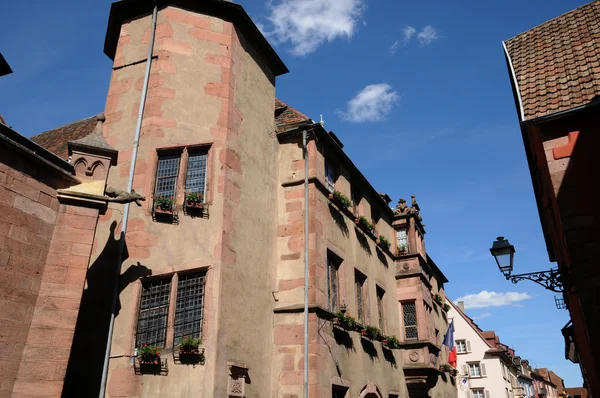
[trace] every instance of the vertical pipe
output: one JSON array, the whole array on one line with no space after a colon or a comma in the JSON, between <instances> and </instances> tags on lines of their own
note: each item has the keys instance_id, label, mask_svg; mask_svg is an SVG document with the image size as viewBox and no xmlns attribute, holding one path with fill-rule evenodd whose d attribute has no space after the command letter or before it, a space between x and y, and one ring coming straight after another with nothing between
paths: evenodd
<instances>
[{"instance_id":1,"label":"vertical pipe","mask_svg":"<svg viewBox=\"0 0 600 398\"><path fill-rule=\"evenodd\" d=\"M118 288L125 245L125 239L130 208L130 203L126 203L124 207L120 236L116 269L116 273L108 334L100 389L99 394L99 398L104 398L106 393L107 380L114 326L116 305L118 300L119 292ZM132 193L134 175L143 118L144 107L146 100L150 72L151 68L153 49L155 37L157 14L157 6L155 2L152 18L151 36L148 51L144 81L142 91L142 95L139 108L137 123L133 145L127 189L127 192Z\"/></svg>"},{"instance_id":2,"label":"vertical pipe","mask_svg":"<svg viewBox=\"0 0 600 398\"><path fill-rule=\"evenodd\" d=\"M309 244L308 240L309 234L309 197L308 174L309 167L308 166L307 135L307 131L303 130L303 145L304 167L305 176L304 185L304 207L305 211L304 220L304 298L304 398L308 398L308 366L309 362L308 357L308 330L309 314L308 310L309 294L309 270L308 266L309 260Z\"/></svg>"}]
</instances>

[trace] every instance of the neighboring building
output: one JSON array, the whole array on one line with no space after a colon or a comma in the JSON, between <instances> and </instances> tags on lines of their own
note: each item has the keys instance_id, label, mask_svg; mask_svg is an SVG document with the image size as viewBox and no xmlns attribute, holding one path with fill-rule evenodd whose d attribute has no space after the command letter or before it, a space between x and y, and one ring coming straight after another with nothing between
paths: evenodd
<instances>
[{"instance_id":1,"label":"neighboring building","mask_svg":"<svg viewBox=\"0 0 600 398\"><path fill-rule=\"evenodd\" d=\"M573 388L566 388L567 393L570 398L586 398L588 397L588 393L586 388L580 387L575 387Z\"/></svg>"},{"instance_id":2,"label":"neighboring building","mask_svg":"<svg viewBox=\"0 0 600 398\"><path fill-rule=\"evenodd\" d=\"M563 295L573 323L564 328L567 358L581 365L585 386L589 387L593 396L600 397L600 307L597 302L600 291L600 208L595 201L597 194L596 181L600 180L600 167L596 167L600 136L597 132L600 125L600 65L600 1L596 0L547 22L504 42L507 61L527 157L550 261L557 262L565 284L569 287Z\"/></svg>"},{"instance_id":3,"label":"neighboring building","mask_svg":"<svg viewBox=\"0 0 600 398\"><path fill-rule=\"evenodd\" d=\"M557 393L559 398L566 398L568 395L565 388L563 379L553 372L554 371L549 370L548 372L548 376L551 382L555 385L557 389Z\"/></svg>"},{"instance_id":4,"label":"neighboring building","mask_svg":"<svg viewBox=\"0 0 600 398\"><path fill-rule=\"evenodd\" d=\"M519 361L516 362L516 364L519 368L518 373L518 386L521 390L515 392L515 397L521 396L527 398L534 398L535 396L533 385L533 380L531 376L532 370L528 360L520 360L521 365L518 365Z\"/></svg>"},{"instance_id":5,"label":"neighboring building","mask_svg":"<svg viewBox=\"0 0 600 398\"><path fill-rule=\"evenodd\" d=\"M96 166L91 173L80 172L64 160L19 134L0 122L0 364L0 397L19 397L60 396L74 335L75 322L81 302L98 216L106 208L109 198L104 197L106 178L116 152L107 147L99 130L83 141L69 143L70 151L78 151L80 158L95 162Z\"/></svg>"},{"instance_id":6,"label":"neighboring building","mask_svg":"<svg viewBox=\"0 0 600 398\"><path fill-rule=\"evenodd\" d=\"M557 387L550 378L548 369L544 368L539 369L535 369L531 374L533 381L534 388L535 398L558 398L559 392Z\"/></svg>"},{"instance_id":7,"label":"neighboring building","mask_svg":"<svg viewBox=\"0 0 600 398\"><path fill-rule=\"evenodd\" d=\"M148 198L140 207L132 207L127 232L110 362L107 397L300 397L303 391L304 261L309 264L309 393L311 397L410 398L414 397L451 398L457 396L452 378L437 369L448 359L448 348L441 345L448 326L444 289L447 279L426 252L419 206L413 196L411 207L402 199L392 211L388 195L378 193L348 158L338 137L275 98L275 79L288 70L240 5L220 0L160 2L154 54L137 158L132 160L134 136L151 29L152 1L126 0L112 4L104 52L115 61L104 114L42 133L32 139L72 163L68 167L89 179L101 173L111 186L126 187L131 162L135 162L134 190ZM72 308L71 318L60 318L61 324L76 328L67 367L48 396L94 396L98 394L108 330L122 216L121 206L111 205L101 213L93 236L93 250L81 304ZM360 337L360 333L335 328L332 321L339 310L345 310L365 326L374 325L401 340L399 349L387 349L381 342ZM178 353L182 337L202 337L200 361L189 366ZM150 375L135 356L147 344L161 347L161 361ZM303 130L308 130L308 204L304 200ZM95 142L95 154L114 154L114 160L100 165L83 151ZM304 254L304 212L309 206L308 259ZM200 206L187 206L190 193L201 196ZM348 208L340 201L338 192L350 198ZM358 216L374 227L359 225Z\"/></svg>"},{"instance_id":8,"label":"neighboring building","mask_svg":"<svg viewBox=\"0 0 600 398\"><path fill-rule=\"evenodd\" d=\"M459 373L458 392L459 398L514 398L513 389L518 389L517 378L517 366L513 363L514 351L502 344L493 331L482 331L471 318L467 316L462 307L463 303L459 301L458 305L451 303L452 307L448 313L448 317L454 321L455 331L455 340L457 348L457 361Z\"/></svg>"}]
</instances>

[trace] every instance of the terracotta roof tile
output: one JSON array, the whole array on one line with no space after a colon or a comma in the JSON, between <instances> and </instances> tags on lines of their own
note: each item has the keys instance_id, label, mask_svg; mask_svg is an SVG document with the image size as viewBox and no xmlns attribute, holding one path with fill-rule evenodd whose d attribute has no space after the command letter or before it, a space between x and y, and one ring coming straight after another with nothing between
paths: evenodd
<instances>
[{"instance_id":1,"label":"terracotta roof tile","mask_svg":"<svg viewBox=\"0 0 600 398\"><path fill-rule=\"evenodd\" d=\"M275 120L277 126L289 125L299 123L310 119L310 118L276 98L275 105Z\"/></svg>"},{"instance_id":2,"label":"terracotta roof tile","mask_svg":"<svg viewBox=\"0 0 600 398\"><path fill-rule=\"evenodd\" d=\"M68 159L68 142L81 139L87 136L93 132L97 124L98 119L100 115L90 117L44 132L31 138L31 140L62 158L64 159Z\"/></svg>"},{"instance_id":3,"label":"terracotta roof tile","mask_svg":"<svg viewBox=\"0 0 600 398\"><path fill-rule=\"evenodd\" d=\"M523 119L527 120L566 110L589 103L600 95L600 26L600 0L596 0L536 27L505 42L514 71L520 92L524 115Z\"/></svg>"}]
</instances>

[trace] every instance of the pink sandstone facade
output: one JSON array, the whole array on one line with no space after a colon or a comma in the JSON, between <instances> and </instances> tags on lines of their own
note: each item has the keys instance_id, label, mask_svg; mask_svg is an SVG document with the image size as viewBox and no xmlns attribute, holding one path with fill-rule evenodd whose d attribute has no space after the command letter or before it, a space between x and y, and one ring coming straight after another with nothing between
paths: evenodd
<instances>
[{"instance_id":1,"label":"pink sandstone facade","mask_svg":"<svg viewBox=\"0 0 600 398\"><path fill-rule=\"evenodd\" d=\"M123 205L109 202L95 209L65 210L66 234L54 232L48 283L72 283L79 287L63 304L70 317L54 317L41 310L32 313L51 330L67 325L71 332L56 338L66 349L57 360L59 371L44 367L40 381L31 383L32 371L22 360L15 385L12 396L29 396L48 388L46 396L96 396L99 391L113 288L119 291L106 397L262 397L295 398L303 396L304 212L309 209L308 245L309 285L309 397L411 397L456 398L455 380L441 369L449 354L441 342L448 327L444 290L445 276L427 254L418 203L401 201L391 210L389 197L376 191L345 154L336 136L275 99L275 78L288 71L240 6L219 0L160 2L151 70L137 158L133 160L133 143L151 33L151 5L138 0L125 0L112 5L105 51L114 61L104 114L99 116L94 142L103 141L95 151L84 152L88 145L77 140L68 147L74 172L87 188L126 187L131 161L135 162L133 189L146 198L140 207L132 206L126 236L120 237ZM377 326L385 336L396 336L401 344L393 349L354 330L345 330L334 324L339 310L358 318L359 324ZM202 337L197 361L186 363L178 347L182 337ZM160 346L160 360L150 373L137 354L147 345ZM308 202L304 201L304 167L301 130L308 130ZM120 239L125 239L125 255L118 287L114 282ZM26 348L51 338L30 333L27 340L19 343ZM188 207L188 192L203 195L201 209ZM87 195L72 187L61 194L67 201ZM358 224L359 216L374 224L373 232ZM33 137L52 148L52 135ZM352 198L347 208L332 193ZM88 262L72 260L87 249Z\"/></svg>"}]
</instances>

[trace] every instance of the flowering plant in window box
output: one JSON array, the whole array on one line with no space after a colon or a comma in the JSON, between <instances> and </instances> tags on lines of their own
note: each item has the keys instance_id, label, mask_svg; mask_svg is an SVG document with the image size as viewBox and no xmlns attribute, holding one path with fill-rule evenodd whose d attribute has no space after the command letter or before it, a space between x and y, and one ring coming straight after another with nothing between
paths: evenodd
<instances>
[{"instance_id":1,"label":"flowering plant in window box","mask_svg":"<svg viewBox=\"0 0 600 398\"><path fill-rule=\"evenodd\" d=\"M192 354L199 355L199 345L202 344L202 339L198 338L196 339L192 337L183 337L180 343L179 349L181 354Z\"/></svg>"},{"instance_id":2,"label":"flowering plant in window box","mask_svg":"<svg viewBox=\"0 0 600 398\"><path fill-rule=\"evenodd\" d=\"M173 212L174 201L172 196L166 197L160 196L155 198L154 203L154 208L156 213L172 214Z\"/></svg>"},{"instance_id":3,"label":"flowering plant in window box","mask_svg":"<svg viewBox=\"0 0 600 398\"><path fill-rule=\"evenodd\" d=\"M384 237L386 236L380 235L379 234L378 241L378 245L386 250L389 250L391 246L391 242Z\"/></svg>"},{"instance_id":4,"label":"flowering plant in window box","mask_svg":"<svg viewBox=\"0 0 600 398\"><path fill-rule=\"evenodd\" d=\"M384 336L382 340L382 345L390 349L396 349L400 347L400 341L394 336Z\"/></svg>"},{"instance_id":5,"label":"flowering plant in window box","mask_svg":"<svg viewBox=\"0 0 600 398\"><path fill-rule=\"evenodd\" d=\"M151 364L160 365L160 350L158 347L154 346L143 345L143 346L139 348L138 357L140 364Z\"/></svg>"},{"instance_id":6,"label":"flowering plant in window box","mask_svg":"<svg viewBox=\"0 0 600 398\"><path fill-rule=\"evenodd\" d=\"M340 192L336 190L335 190L327 196L329 199L336 202L342 206L346 208L348 208L352 206L352 201L351 203L350 199Z\"/></svg>"},{"instance_id":7,"label":"flowering plant in window box","mask_svg":"<svg viewBox=\"0 0 600 398\"><path fill-rule=\"evenodd\" d=\"M443 306L443 310L446 312L448 312L451 308L450 304L446 303Z\"/></svg>"},{"instance_id":8,"label":"flowering plant in window box","mask_svg":"<svg viewBox=\"0 0 600 398\"><path fill-rule=\"evenodd\" d=\"M397 247L396 254L399 255L406 255L407 253L407 249L405 245L398 245Z\"/></svg>"},{"instance_id":9,"label":"flowering plant in window box","mask_svg":"<svg viewBox=\"0 0 600 398\"><path fill-rule=\"evenodd\" d=\"M188 208L203 208L204 206L204 198L203 194L196 192L187 192L185 195L185 206Z\"/></svg>"},{"instance_id":10,"label":"flowering plant in window box","mask_svg":"<svg viewBox=\"0 0 600 398\"><path fill-rule=\"evenodd\" d=\"M359 216L355 221L356 224L371 234L374 233L375 227L372 223L367 220L364 216Z\"/></svg>"},{"instance_id":11,"label":"flowering plant in window box","mask_svg":"<svg viewBox=\"0 0 600 398\"><path fill-rule=\"evenodd\" d=\"M377 327L373 326L365 326L361 331L361 335L366 337L372 340L377 340L382 336L381 332Z\"/></svg>"},{"instance_id":12,"label":"flowering plant in window box","mask_svg":"<svg viewBox=\"0 0 600 398\"><path fill-rule=\"evenodd\" d=\"M355 318L343 312L337 312L333 320L333 324L336 326L348 331L356 330L358 324Z\"/></svg>"},{"instance_id":13,"label":"flowering plant in window box","mask_svg":"<svg viewBox=\"0 0 600 398\"><path fill-rule=\"evenodd\" d=\"M441 307L444 304L442 296L439 294L434 294L436 295L432 295L432 297L436 303L438 303Z\"/></svg>"},{"instance_id":14,"label":"flowering plant in window box","mask_svg":"<svg viewBox=\"0 0 600 398\"><path fill-rule=\"evenodd\" d=\"M458 371L450 365L448 364L443 364L439 366L439 370L443 372L449 373L452 376L456 376L458 375Z\"/></svg>"}]
</instances>

